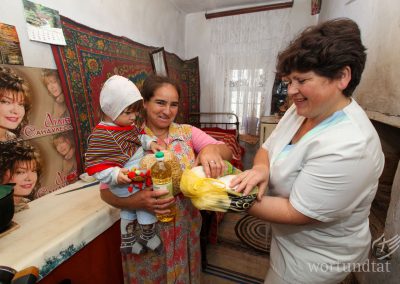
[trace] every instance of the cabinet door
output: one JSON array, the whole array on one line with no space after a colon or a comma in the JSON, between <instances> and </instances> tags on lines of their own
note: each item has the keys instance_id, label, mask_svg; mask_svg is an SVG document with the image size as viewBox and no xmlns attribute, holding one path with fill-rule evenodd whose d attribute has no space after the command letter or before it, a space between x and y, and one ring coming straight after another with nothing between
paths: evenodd
<instances>
[{"instance_id":1,"label":"cabinet door","mask_svg":"<svg viewBox=\"0 0 400 284\"><path fill-rule=\"evenodd\" d=\"M118 221L107 230L90 242L68 259L53 270L46 276L39 281L38 284L73 283L73 284L92 283L101 284L118 283L124 283L120 249L120 222Z\"/></svg>"},{"instance_id":2,"label":"cabinet door","mask_svg":"<svg viewBox=\"0 0 400 284\"><path fill-rule=\"evenodd\" d=\"M260 135L260 148L262 145L272 132L275 128L277 124L275 123L263 123L261 124Z\"/></svg>"}]
</instances>

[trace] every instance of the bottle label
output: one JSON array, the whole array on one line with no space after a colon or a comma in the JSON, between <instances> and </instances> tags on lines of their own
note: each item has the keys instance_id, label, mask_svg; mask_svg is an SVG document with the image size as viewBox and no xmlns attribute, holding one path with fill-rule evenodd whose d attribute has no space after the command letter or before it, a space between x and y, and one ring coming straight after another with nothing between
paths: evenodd
<instances>
[{"instance_id":1,"label":"bottle label","mask_svg":"<svg viewBox=\"0 0 400 284\"><path fill-rule=\"evenodd\" d=\"M163 198L172 197L173 197L173 186L172 182L167 182L169 183L161 184L154 184L153 182L153 190L168 190L168 193L162 196Z\"/></svg>"}]
</instances>

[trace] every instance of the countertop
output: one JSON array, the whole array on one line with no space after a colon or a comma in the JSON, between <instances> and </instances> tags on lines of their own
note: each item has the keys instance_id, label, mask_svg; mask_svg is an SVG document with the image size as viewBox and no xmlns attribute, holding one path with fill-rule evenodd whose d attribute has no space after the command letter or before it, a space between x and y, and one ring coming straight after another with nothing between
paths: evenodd
<instances>
[{"instance_id":1,"label":"countertop","mask_svg":"<svg viewBox=\"0 0 400 284\"><path fill-rule=\"evenodd\" d=\"M119 220L119 210L110 206L101 200L98 184L79 190L60 195L56 194L88 184L85 182L79 181L29 203L29 209L16 213L12 220L21 226L0 238L0 264L14 268L18 271L30 266L35 266L39 268L41 277L45 276L58 265L70 257L86 244L95 238Z\"/></svg>"}]
</instances>

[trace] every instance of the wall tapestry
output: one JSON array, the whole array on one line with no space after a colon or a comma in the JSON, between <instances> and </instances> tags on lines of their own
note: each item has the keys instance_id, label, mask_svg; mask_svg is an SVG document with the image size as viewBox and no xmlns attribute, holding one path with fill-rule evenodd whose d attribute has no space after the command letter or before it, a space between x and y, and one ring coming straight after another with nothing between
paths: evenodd
<instances>
[{"instance_id":1,"label":"wall tapestry","mask_svg":"<svg viewBox=\"0 0 400 284\"><path fill-rule=\"evenodd\" d=\"M144 80L148 75L153 73L150 57L150 52L158 48L143 45L124 37L120 37L93 29L75 22L61 15L61 21L67 46L52 46L53 53L60 76L68 107L71 113L76 142L79 152L78 166L81 171L84 163L83 155L87 147L87 139L92 129L99 122L99 94L102 85L110 76L117 74L127 77L135 83L140 89ZM189 112L198 112L200 96L199 67L197 58L185 61L173 54L166 52L166 57L169 76L181 84L183 96L180 101L179 111L176 121L180 123L189 121Z\"/></svg>"},{"instance_id":2,"label":"wall tapestry","mask_svg":"<svg viewBox=\"0 0 400 284\"><path fill-rule=\"evenodd\" d=\"M14 190L14 200L17 210L28 207L27 202L67 185L77 179L77 167L71 119L65 103L57 70L24 67L20 66L0 65L0 183L15 183Z\"/></svg>"}]
</instances>

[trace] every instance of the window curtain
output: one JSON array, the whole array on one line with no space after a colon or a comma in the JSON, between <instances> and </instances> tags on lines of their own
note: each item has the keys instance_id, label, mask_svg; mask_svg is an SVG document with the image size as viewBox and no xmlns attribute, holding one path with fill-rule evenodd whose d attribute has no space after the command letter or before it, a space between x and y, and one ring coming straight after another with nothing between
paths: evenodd
<instances>
[{"instance_id":1,"label":"window curtain","mask_svg":"<svg viewBox=\"0 0 400 284\"><path fill-rule=\"evenodd\" d=\"M234 112L239 116L241 133L257 135L260 116L269 115L271 104L272 88L274 83L276 58L280 49L287 44L287 37L290 28L289 23L290 9L283 9L211 19L211 34L210 38L211 44L210 55L207 68L205 90L202 94L202 100L209 102L207 111L214 112Z\"/></svg>"}]
</instances>

